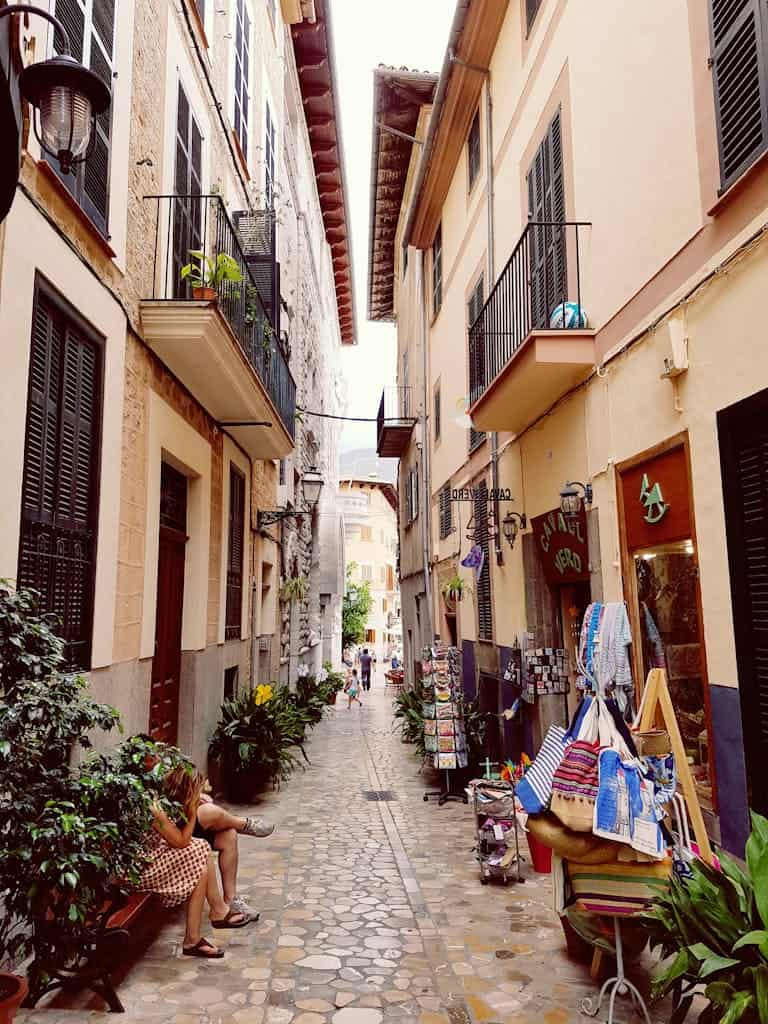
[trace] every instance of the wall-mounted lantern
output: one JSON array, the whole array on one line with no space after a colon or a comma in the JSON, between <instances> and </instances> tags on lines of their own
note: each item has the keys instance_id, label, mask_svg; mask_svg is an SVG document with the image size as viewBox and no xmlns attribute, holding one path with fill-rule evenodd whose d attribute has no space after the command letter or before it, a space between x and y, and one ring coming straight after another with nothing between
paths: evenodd
<instances>
[{"instance_id":1,"label":"wall-mounted lantern","mask_svg":"<svg viewBox=\"0 0 768 1024\"><path fill-rule=\"evenodd\" d=\"M593 498L593 492L591 484L584 484L578 481L567 482L560 493L560 507L563 514L567 517L573 517L578 516L582 508L591 506Z\"/></svg>"},{"instance_id":2,"label":"wall-mounted lantern","mask_svg":"<svg viewBox=\"0 0 768 1024\"><path fill-rule=\"evenodd\" d=\"M525 514L523 514L511 511L507 513L502 521L502 533L512 549L521 529L525 529L527 525L527 519Z\"/></svg>"}]
</instances>

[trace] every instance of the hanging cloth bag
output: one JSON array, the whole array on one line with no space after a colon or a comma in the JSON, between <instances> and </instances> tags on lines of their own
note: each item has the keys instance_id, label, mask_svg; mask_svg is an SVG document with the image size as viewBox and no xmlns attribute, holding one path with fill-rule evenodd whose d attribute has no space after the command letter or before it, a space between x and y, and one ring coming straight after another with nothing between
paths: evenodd
<instances>
[{"instance_id":1,"label":"hanging cloth bag","mask_svg":"<svg viewBox=\"0 0 768 1024\"><path fill-rule=\"evenodd\" d=\"M532 764L516 787L516 796L526 812L533 815L544 812L549 806L552 793L552 779L563 758L567 746L578 733L589 710L591 698L586 698L578 707L571 725L568 730L556 725L551 726Z\"/></svg>"},{"instance_id":2,"label":"hanging cloth bag","mask_svg":"<svg viewBox=\"0 0 768 1024\"><path fill-rule=\"evenodd\" d=\"M589 705L582 719L574 740L567 748L552 780L551 810L566 827L578 832L591 832L598 789L598 760L600 748L600 726L601 716L606 714L602 698L585 698Z\"/></svg>"}]
</instances>

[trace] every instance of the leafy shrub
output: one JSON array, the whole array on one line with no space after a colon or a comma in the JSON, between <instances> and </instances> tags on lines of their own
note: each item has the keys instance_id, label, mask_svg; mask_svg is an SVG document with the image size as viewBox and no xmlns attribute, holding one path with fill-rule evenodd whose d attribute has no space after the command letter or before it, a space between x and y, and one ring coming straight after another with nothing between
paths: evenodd
<instances>
[{"instance_id":1,"label":"leafy shrub","mask_svg":"<svg viewBox=\"0 0 768 1024\"><path fill-rule=\"evenodd\" d=\"M421 682L418 679L413 689L409 690L402 689L395 697L393 702L395 725L400 729L403 742L415 744L418 755L423 756L425 752L424 745L424 723L422 711L423 702L425 698Z\"/></svg>"},{"instance_id":2,"label":"leafy shrub","mask_svg":"<svg viewBox=\"0 0 768 1024\"><path fill-rule=\"evenodd\" d=\"M38 605L39 595L33 590L15 590L8 580L0 580L0 688L7 698L21 680L44 679L62 666L64 657L64 642L55 632L55 617L39 613Z\"/></svg>"},{"instance_id":3,"label":"leafy shrub","mask_svg":"<svg viewBox=\"0 0 768 1024\"><path fill-rule=\"evenodd\" d=\"M691 987L703 987L708 1004L698 1018L701 1024L753 1024L768 1021L768 820L752 813L752 831L746 846L747 873L725 853L719 853L720 871L697 860L691 866L691 878L673 878L669 889L642 918L649 935L652 948L659 948L663 958L675 958L660 969L654 977L652 992L657 999L673 990L678 999L678 1006L671 1020L672 1024L681 1024L693 1002Z\"/></svg>"}]
</instances>

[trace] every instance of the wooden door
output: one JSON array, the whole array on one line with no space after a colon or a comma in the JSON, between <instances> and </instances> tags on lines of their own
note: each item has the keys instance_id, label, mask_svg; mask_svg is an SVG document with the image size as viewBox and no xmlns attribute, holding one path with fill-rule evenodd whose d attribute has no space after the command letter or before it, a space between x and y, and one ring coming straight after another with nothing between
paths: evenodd
<instances>
[{"instance_id":1,"label":"wooden door","mask_svg":"<svg viewBox=\"0 0 768 1024\"><path fill-rule=\"evenodd\" d=\"M160 534L159 543L155 649L152 671L149 732L154 739L171 744L177 743L180 686L182 625L186 534L186 501L187 481L183 475L164 463L162 467L161 486Z\"/></svg>"},{"instance_id":2,"label":"wooden door","mask_svg":"<svg viewBox=\"0 0 768 1024\"><path fill-rule=\"evenodd\" d=\"M718 413L718 419L730 578L742 722L751 808L762 814L768 813L768 773L764 770L768 753L768 389Z\"/></svg>"}]
</instances>

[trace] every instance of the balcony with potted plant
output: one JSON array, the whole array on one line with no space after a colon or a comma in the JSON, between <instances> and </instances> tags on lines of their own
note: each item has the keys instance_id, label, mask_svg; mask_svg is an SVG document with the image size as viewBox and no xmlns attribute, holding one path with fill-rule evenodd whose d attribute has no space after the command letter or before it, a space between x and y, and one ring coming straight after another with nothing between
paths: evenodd
<instances>
[{"instance_id":1,"label":"balcony with potted plant","mask_svg":"<svg viewBox=\"0 0 768 1024\"><path fill-rule=\"evenodd\" d=\"M294 447L296 387L267 306L272 305L261 292L258 275L219 195L149 196L156 204L155 243L152 296L141 302L141 323L147 343L217 422L227 430L253 459L277 459L288 455Z\"/></svg>"}]
</instances>

